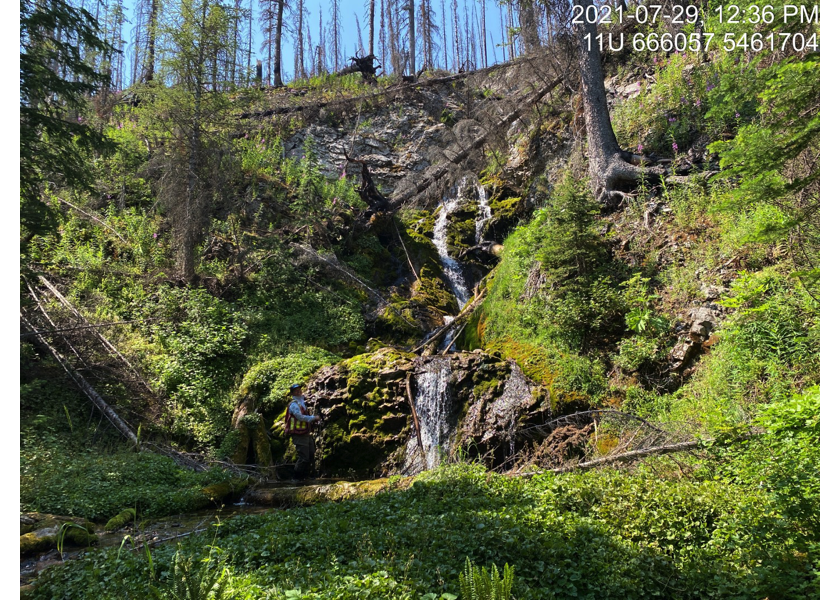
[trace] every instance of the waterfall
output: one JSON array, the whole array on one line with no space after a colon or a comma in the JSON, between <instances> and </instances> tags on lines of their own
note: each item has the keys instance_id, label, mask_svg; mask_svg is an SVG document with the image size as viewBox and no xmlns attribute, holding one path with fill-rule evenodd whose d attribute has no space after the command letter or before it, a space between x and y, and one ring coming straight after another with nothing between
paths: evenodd
<instances>
[{"instance_id":1,"label":"waterfall","mask_svg":"<svg viewBox=\"0 0 840 600\"><path fill-rule=\"evenodd\" d=\"M491 209L489 205L485 188L482 184L476 181L476 188L478 196L478 213L475 220L476 234L476 245L479 245L483 242L484 230L492 215Z\"/></svg>"},{"instance_id":2,"label":"waterfall","mask_svg":"<svg viewBox=\"0 0 840 600\"><path fill-rule=\"evenodd\" d=\"M457 207L461 200L461 185L459 185L457 194L451 199L444 198L441 203L439 214L434 227L432 241L439 253L442 264L444 276L457 301L459 310L465 305L470 295L461 266L458 261L450 256L447 246L446 239L447 218L451 211Z\"/></svg>"},{"instance_id":3,"label":"waterfall","mask_svg":"<svg viewBox=\"0 0 840 600\"><path fill-rule=\"evenodd\" d=\"M451 409L451 397L449 389L449 380L452 371L449 359L443 356L430 359L419 366L416 373L417 389L415 400L415 409L418 418L425 457L425 464L417 443L416 432L413 431L406 447L406 457L402 472L408 474L413 474L439 466L441 457L446 455L450 448L454 427L449 420Z\"/></svg>"}]
</instances>

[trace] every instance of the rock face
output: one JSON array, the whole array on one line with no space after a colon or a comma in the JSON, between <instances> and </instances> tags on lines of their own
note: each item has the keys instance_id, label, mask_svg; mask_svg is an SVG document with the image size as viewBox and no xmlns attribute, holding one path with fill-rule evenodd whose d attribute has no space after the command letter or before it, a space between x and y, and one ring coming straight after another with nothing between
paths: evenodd
<instances>
[{"instance_id":1,"label":"rock face","mask_svg":"<svg viewBox=\"0 0 840 600\"><path fill-rule=\"evenodd\" d=\"M459 445L465 448L470 456L483 457L486 464L496 467L522 447L524 442L523 429L549 420L551 411L547 393L539 386L527 379L517 364L511 361L507 363L508 371L505 378L495 381L491 380L474 388L474 399L458 431Z\"/></svg>"},{"instance_id":2,"label":"rock face","mask_svg":"<svg viewBox=\"0 0 840 600\"><path fill-rule=\"evenodd\" d=\"M701 352L705 344L709 344L711 333L718 323L721 315L719 310L715 309L712 304L690 309L687 316L688 326L682 330L687 330L687 336L679 342L672 350L669 356L669 367L672 372L681 372L688 367Z\"/></svg>"},{"instance_id":3,"label":"rock face","mask_svg":"<svg viewBox=\"0 0 840 600\"><path fill-rule=\"evenodd\" d=\"M320 370L306 385L305 393L313 402L316 411L324 421L315 434L317 471L322 475L367 477L400 473L406 471L406 447L417 438L407 386L410 377L415 405L422 402L420 419L424 419L428 400L421 399L423 382L419 376L429 371L432 362L446 362L445 368L435 369L446 376L436 387L446 407L437 429L429 435L427 424L420 427L438 446L435 451L451 454L463 447L473 454L492 455L494 463L503 460L511 450L511 429L530 423L542 422L547 418L549 403L543 390L524 376L517 365L481 351L456 353L442 356L423 357L389 348L380 348L374 352L354 357ZM429 440L423 440L424 446L429 446Z\"/></svg>"},{"instance_id":4,"label":"rock face","mask_svg":"<svg viewBox=\"0 0 840 600\"><path fill-rule=\"evenodd\" d=\"M346 164L345 152L351 157L366 162L380 192L387 196L392 193L401 179L408 175L419 172L431 165L436 151L440 151L452 137L449 129L439 119L441 96L426 89L418 97L402 103L396 103L362 115L363 122L356 128L355 121L330 123L329 115L321 115L320 122L309 126L290 137L284 145L287 156L303 157L305 139L312 135L317 159L328 176L335 177L342 172ZM358 172L359 165L347 166L348 174Z\"/></svg>"}]
</instances>

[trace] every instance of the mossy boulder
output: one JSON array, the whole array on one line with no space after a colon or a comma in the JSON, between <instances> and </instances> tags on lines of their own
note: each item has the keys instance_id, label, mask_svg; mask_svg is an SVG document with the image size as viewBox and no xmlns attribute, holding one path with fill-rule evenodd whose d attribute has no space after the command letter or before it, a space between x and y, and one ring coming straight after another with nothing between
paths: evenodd
<instances>
[{"instance_id":1,"label":"mossy boulder","mask_svg":"<svg viewBox=\"0 0 840 600\"><path fill-rule=\"evenodd\" d=\"M410 431L411 415L406 388L406 376L413 371L415 355L385 347L370 353L357 356L321 370L309 383L305 391L314 401L315 410L322 416L323 424L316 433L316 467L322 474L370 476L387 472L387 459L406 443Z\"/></svg>"},{"instance_id":2,"label":"mossy boulder","mask_svg":"<svg viewBox=\"0 0 840 600\"><path fill-rule=\"evenodd\" d=\"M134 508L126 508L110 519L108 521L105 526L105 531L116 531L135 521L136 517L136 512Z\"/></svg>"},{"instance_id":3,"label":"mossy boulder","mask_svg":"<svg viewBox=\"0 0 840 600\"><path fill-rule=\"evenodd\" d=\"M37 513L21 513L21 524L20 549L21 555L27 555L56 548L61 537L64 545L85 547L96 544L98 539L94 531L94 524L82 518Z\"/></svg>"},{"instance_id":4,"label":"mossy boulder","mask_svg":"<svg viewBox=\"0 0 840 600\"><path fill-rule=\"evenodd\" d=\"M248 478L237 478L229 481L217 483L202 488L202 494L212 502L217 504L229 497L235 497L242 494L245 490L248 484Z\"/></svg>"},{"instance_id":5,"label":"mossy boulder","mask_svg":"<svg viewBox=\"0 0 840 600\"><path fill-rule=\"evenodd\" d=\"M527 379L515 363L481 351L457 353L427 358L385 347L322 369L309 383L307 392L324 422L316 432L316 467L321 475L367 477L398 472L403 468L406 443L414 430L406 384L410 374L416 387L416 374L425 372L429 361L449 361L447 388L449 417L448 430L456 433L452 451L459 446L486 453L495 452L501 461L509 447L510 430L518 424L543 422L551 412L547 395L540 386Z\"/></svg>"}]
</instances>

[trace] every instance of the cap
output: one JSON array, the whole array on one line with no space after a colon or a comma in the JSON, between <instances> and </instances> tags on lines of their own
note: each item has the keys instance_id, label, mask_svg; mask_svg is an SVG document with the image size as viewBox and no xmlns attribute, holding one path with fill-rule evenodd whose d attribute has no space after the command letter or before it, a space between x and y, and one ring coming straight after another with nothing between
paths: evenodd
<instances>
[{"instance_id":1,"label":"cap","mask_svg":"<svg viewBox=\"0 0 840 600\"><path fill-rule=\"evenodd\" d=\"M290 386L290 390L300 389L302 387L301 385L296 383Z\"/></svg>"}]
</instances>

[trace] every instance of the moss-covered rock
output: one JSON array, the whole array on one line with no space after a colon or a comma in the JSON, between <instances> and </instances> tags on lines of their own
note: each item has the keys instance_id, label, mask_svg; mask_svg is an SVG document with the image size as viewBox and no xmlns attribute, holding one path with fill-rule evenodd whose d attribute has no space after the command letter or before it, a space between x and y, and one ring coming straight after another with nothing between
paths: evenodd
<instances>
[{"instance_id":1,"label":"moss-covered rock","mask_svg":"<svg viewBox=\"0 0 840 600\"><path fill-rule=\"evenodd\" d=\"M406 385L408 376L423 372L429 361L449 361L447 387L449 418L448 431L458 431L455 445L469 446L484 453L494 451L503 459L502 446L509 449L508 436L513 422L537 423L545 419L550 411L547 396L538 385L526 378L514 363L480 351L456 353L442 357L426 358L388 348L380 348L374 352L354 357L322 370L310 381L311 397L324 423L316 433L316 466L322 475L352 475L365 477L399 471L405 458L405 446L414 428Z\"/></svg>"},{"instance_id":2,"label":"moss-covered rock","mask_svg":"<svg viewBox=\"0 0 840 600\"><path fill-rule=\"evenodd\" d=\"M248 478L240 478L207 486L202 489L202 494L212 502L217 504L227 498L241 495L246 489L248 482Z\"/></svg>"},{"instance_id":3,"label":"moss-covered rock","mask_svg":"<svg viewBox=\"0 0 840 600\"><path fill-rule=\"evenodd\" d=\"M20 549L21 555L26 555L55 548L60 540L65 545L86 547L97 543L98 539L94 532L94 525L85 519L39 513L21 513L21 528L28 530L20 535Z\"/></svg>"},{"instance_id":4,"label":"moss-covered rock","mask_svg":"<svg viewBox=\"0 0 840 600\"><path fill-rule=\"evenodd\" d=\"M106 531L115 531L124 527L136 519L136 512L134 508L126 508L110 519L108 521L105 526Z\"/></svg>"},{"instance_id":5,"label":"moss-covered rock","mask_svg":"<svg viewBox=\"0 0 840 600\"><path fill-rule=\"evenodd\" d=\"M321 473L336 475L353 473L362 476L384 473L386 460L406 442L410 428L410 407L405 386L407 375L414 370L414 355L386 347L370 353L357 356L321 370L310 383L307 389L318 390L310 396L315 400L315 408L323 417L323 425L316 433L316 466Z\"/></svg>"}]
</instances>

